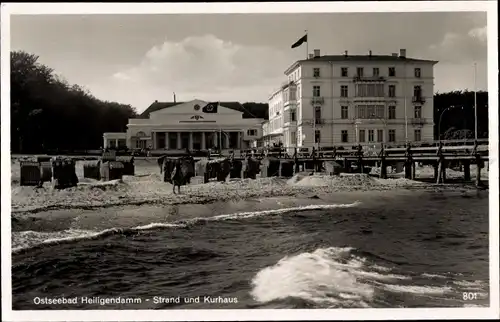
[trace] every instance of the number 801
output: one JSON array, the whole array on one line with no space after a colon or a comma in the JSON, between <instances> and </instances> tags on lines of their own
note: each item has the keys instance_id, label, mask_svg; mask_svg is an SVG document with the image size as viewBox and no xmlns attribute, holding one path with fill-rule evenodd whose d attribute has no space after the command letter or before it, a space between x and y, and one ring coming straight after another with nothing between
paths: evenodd
<instances>
[{"instance_id":1,"label":"number 801","mask_svg":"<svg viewBox=\"0 0 500 322\"><path fill-rule=\"evenodd\" d=\"M478 295L477 293L467 292L463 292L463 300L476 300L478 299Z\"/></svg>"}]
</instances>

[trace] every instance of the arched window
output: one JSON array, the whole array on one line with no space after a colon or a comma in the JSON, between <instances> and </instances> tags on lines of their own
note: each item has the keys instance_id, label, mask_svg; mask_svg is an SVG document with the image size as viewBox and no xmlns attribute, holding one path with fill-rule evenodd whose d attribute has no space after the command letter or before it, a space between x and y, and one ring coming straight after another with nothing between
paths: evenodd
<instances>
[{"instance_id":1,"label":"arched window","mask_svg":"<svg viewBox=\"0 0 500 322\"><path fill-rule=\"evenodd\" d=\"M146 135L146 133L142 131L138 131L140 132L137 132L136 136L139 137L145 137Z\"/></svg>"}]
</instances>

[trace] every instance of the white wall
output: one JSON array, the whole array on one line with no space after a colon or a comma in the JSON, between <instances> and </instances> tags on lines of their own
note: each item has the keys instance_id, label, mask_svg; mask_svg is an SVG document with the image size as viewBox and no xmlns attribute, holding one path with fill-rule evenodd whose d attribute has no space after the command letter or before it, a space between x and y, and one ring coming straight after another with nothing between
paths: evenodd
<instances>
[{"instance_id":1,"label":"white wall","mask_svg":"<svg viewBox=\"0 0 500 322\"><path fill-rule=\"evenodd\" d=\"M281 88L274 92L271 96L268 101L269 119L268 121L269 125L269 134L281 133L283 131L284 117L284 93Z\"/></svg>"},{"instance_id":2,"label":"white wall","mask_svg":"<svg viewBox=\"0 0 500 322\"><path fill-rule=\"evenodd\" d=\"M336 62L332 65L328 62L314 62L310 61L303 63L295 69L290 71L289 79L297 79L297 125L301 125L302 121L312 121L314 117L314 107L311 103L313 92L313 86L320 86L320 95L324 101L322 105L321 116L327 124L316 126L316 130L321 131L321 145L341 144L341 130L349 130L349 141L355 143L355 132L353 122L355 114L355 106L361 103L355 98L355 86L353 79L357 71L357 67L364 67L364 76L372 76L373 67L379 68L379 76L385 77L384 90L386 98L382 98L382 105L386 105L385 112L388 116L388 106L396 105L396 120L388 120L387 129L396 129L396 141L405 141L405 108L408 122L408 140L414 140L414 129L422 126L414 126L411 121L414 117L414 105L420 105L412 102L414 86L419 85L422 89L422 95L426 102L422 106L422 118L426 119L426 123L422 128L422 140L433 140L433 64L428 62ZM314 130L312 124L302 124L300 131L307 136L304 145L312 144L314 140ZM341 106L349 106L349 120L341 120ZM389 85L396 85L396 98L387 98L389 90ZM341 98L341 85L348 85L348 98ZM377 120L376 125L369 125L375 129L384 129L383 121ZM341 77L342 67L348 67L348 77ZM396 72L395 77L389 77L389 67L394 67ZM320 77L313 77L314 68L320 68ZM420 68L421 74L420 78L415 77L415 68ZM404 98L406 94L406 106ZM297 75L302 75L298 79Z\"/></svg>"}]
</instances>

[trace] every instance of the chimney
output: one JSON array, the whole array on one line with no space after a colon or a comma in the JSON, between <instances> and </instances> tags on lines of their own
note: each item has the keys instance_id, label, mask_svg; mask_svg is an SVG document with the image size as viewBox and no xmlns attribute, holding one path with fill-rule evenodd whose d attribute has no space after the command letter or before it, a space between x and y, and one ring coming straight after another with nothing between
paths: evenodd
<instances>
[{"instance_id":1,"label":"chimney","mask_svg":"<svg viewBox=\"0 0 500 322\"><path fill-rule=\"evenodd\" d=\"M344 53L344 56L347 57L348 56L348 52L347 49Z\"/></svg>"},{"instance_id":2,"label":"chimney","mask_svg":"<svg viewBox=\"0 0 500 322\"><path fill-rule=\"evenodd\" d=\"M320 50L318 49L314 49L314 57L320 57Z\"/></svg>"},{"instance_id":3,"label":"chimney","mask_svg":"<svg viewBox=\"0 0 500 322\"><path fill-rule=\"evenodd\" d=\"M372 50L369 50L369 57L373 56L372 55Z\"/></svg>"},{"instance_id":4,"label":"chimney","mask_svg":"<svg viewBox=\"0 0 500 322\"><path fill-rule=\"evenodd\" d=\"M400 49L400 55L398 55L402 58L406 58L406 49Z\"/></svg>"},{"instance_id":5,"label":"chimney","mask_svg":"<svg viewBox=\"0 0 500 322\"><path fill-rule=\"evenodd\" d=\"M393 58L394 57L398 57L398 54L396 53L392 53Z\"/></svg>"},{"instance_id":6,"label":"chimney","mask_svg":"<svg viewBox=\"0 0 500 322\"><path fill-rule=\"evenodd\" d=\"M154 103L158 103L158 100L155 100Z\"/></svg>"},{"instance_id":7,"label":"chimney","mask_svg":"<svg viewBox=\"0 0 500 322\"><path fill-rule=\"evenodd\" d=\"M314 54L310 53L308 57L310 58L308 59L310 59L314 58Z\"/></svg>"},{"instance_id":8,"label":"chimney","mask_svg":"<svg viewBox=\"0 0 500 322\"><path fill-rule=\"evenodd\" d=\"M173 102L176 103L176 95L174 91L173 96Z\"/></svg>"}]
</instances>

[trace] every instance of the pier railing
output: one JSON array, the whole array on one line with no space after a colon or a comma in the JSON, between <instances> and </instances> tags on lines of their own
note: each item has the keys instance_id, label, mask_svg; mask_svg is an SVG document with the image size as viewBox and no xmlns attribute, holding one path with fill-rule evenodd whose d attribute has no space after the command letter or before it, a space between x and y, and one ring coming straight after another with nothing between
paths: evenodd
<instances>
[{"instance_id":1,"label":"pier railing","mask_svg":"<svg viewBox=\"0 0 500 322\"><path fill-rule=\"evenodd\" d=\"M407 153L409 148L412 153L429 154L436 154L440 151L445 154L472 154L479 153L483 155L487 155L489 148L489 143L488 139L480 139L476 140L452 140L409 142L373 143L361 143L350 146L342 145L343 146L321 147L317 148L304 146L300 147L262 147L236 151L236 150L228 152L235 157L242 157L249 156L258 157L271 156L281 158L310 158L314 157L319 158L341 158L349 156L359 156L368 157L379 156L383 153L394 155Z\"/></svg>"}]
</instances>

